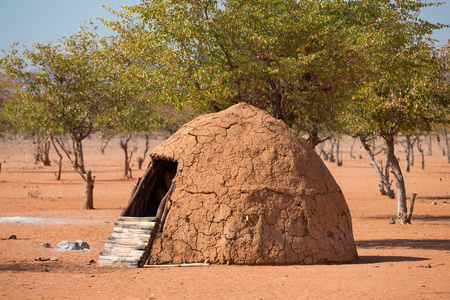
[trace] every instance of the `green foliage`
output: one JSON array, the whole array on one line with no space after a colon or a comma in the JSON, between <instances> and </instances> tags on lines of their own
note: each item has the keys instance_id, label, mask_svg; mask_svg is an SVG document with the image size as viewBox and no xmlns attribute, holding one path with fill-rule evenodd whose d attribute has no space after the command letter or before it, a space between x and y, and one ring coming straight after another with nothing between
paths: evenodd
<instances>
[{"instance_id":1,"label":"green foliage","mask_svg":"<svg viewBox=\"0 0 450 300\"><path fill-rule=\"evenodd\" d=\"M443 72L433 44L425 39L431 32L444 26L423 21L418 16L423 7L440 4L427 4L422 1L390 0L360 1L308 1L242 0L212 1L145 0L136 5L115 13L122 18L121 22L106 22L121 35L120 48L130 66L128 74L141 81L152 94L157 102L172 103L175 107L192 106L201 112L221 110L238 102L246 102L266 110L299 131L312 130L340 131L347 124L347 132L379 131L381 123L384 128L398 127L396 131L415 126L425 128L442 118L442 104L438 100L442 92L437 84Z\"/></svg>"},{"instance_id":2,"label":"green foliage","mask_svg":"<svg viewBox=\"0 0 450 300\"><path fill-rule=\"evenodd\" d=\"M448 67L443 64L433 43L426 38L432 31L440 28L444 25L426 22L418 18L419 13L422 8L428 6L420 1L371 1L369 8L359 7L361 17L357 19L363 38L359 46L362 60L361 64L363 73L359 74L361 84L354 94L348 108L352 113L345 114L346 122L350 134L365 133L380 133L384 135L395 135L400 132L429 131L435 123L442 122L448 113L449 106L448 99L445 95L448 87L443 78Z\"/></svg>"},{"instance_id":3,"label":"green foliage","mask_svg":"<svg viewBox=\"0 0 450 300\"><path fill-rule=\"evenodd\" d=\"M14 119L9 116L8 112L13 104L17 101L14 90L15 90L15 86L14 82L9 79L6 75L0 73L0 134L5 133L11 131L15 128L14 123Z\"/></svg>"},{"instance_id":4,"label":"green foliage","mask_svg":"<svg viewBox=\"0 0 450 300\"><path fill-rule=\"evenodd\" d=\"M345 16L346 2L314 1L189 1L159 0L155 1L143 1L116 14L123 18L123 22L111 22L107 24L121 34L121 48L129 60L131 75L142 81L158 101L172 104L176 107L191 106L202 112L220 110L239 102L246 102L266 110L290 125L302 129L311 126L335 127L337 118L341 111L343 100L347 97L354 70L350 68L354 53L353 41L356 29L339 25Z\"/></svg>"},{"instance_id":5,"label":"green foliage","mask_svg":"<svg viewBox=\"0 0 450 300\"><path fill-rule=\"evenodd\" d=\"M117 64L111 63L110 42L105 38L100 39L94 31L86 27L81 27L79 33L68 38L64 38L57 43L40 43L26 49L21 56L14 48L1 60L1 67L10 78L19 82L16 91L21 100L11 109L11 113L18 122L19 127L28 128L38 133L46 133L53 130L56 135L69 133L73 136L85 137L95 131L107 130L120 126L129 127L134 115L134 109L141 109L139 100L142 92L139 87L124 76Z\"/></svg>"}]
</instances>

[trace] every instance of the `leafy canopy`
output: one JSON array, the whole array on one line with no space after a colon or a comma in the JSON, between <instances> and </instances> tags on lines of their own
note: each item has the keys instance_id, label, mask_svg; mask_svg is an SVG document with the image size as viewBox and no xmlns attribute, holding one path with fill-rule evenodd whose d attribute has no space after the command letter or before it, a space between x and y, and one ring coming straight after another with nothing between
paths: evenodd
<instances>
[{"instance_id":1,"label":"leafy canopy","mask_svg":"<svg viewBox=\"0 0 450 300\"><path fill-rule=\"evenodd\" d=\"M64 134L69 133L73 136L84 137L97 130L101 130L112 126L118 112L128 108L128 104L141 95L139 87L128 81L114 65L109 62L105 50L109 43L106 38L100 39L94 31L87 27L80 27L79 33L68 38L63 38L57 43L39 43L30 48L26 48L21 56L13 47L1 61L1 67L7 75L18 83L17 94L21 100L10 108L10 114L15 116L21 128L28 128L39 133L46 133L53 130L55 134Z\"/></svg>"},{"instance_id":2,"label":"leafy canopy","mask_svg":"<svg viewBox=\"0 0 450 300\"><path fill-rule=\"evenodd\" d=\"M303 129L312 125L328 127L334 127L350 88L353 84L354 69L352 63L355 59L355 41L359 35L356 27L346 25L348 6L344 1L275 1L271 0L255 1L206 1L145 0L132 7L124 7L121 12L115 12L123 21L106 23L120 34L122 39L121 50L129 59L131 75L145 84L156 100L180 106L191 106L201 111L217 111L239 102L246 102L266 110L290 125Z\"/></svg>"},{"instance_id":3,"label":"leafy canopy","mask_svg":"<svg viewBox=\"0 0 450 300\"><path fill-rule=\"evenodd\" d=\"M352 134L379 133L383 136L390 135L395 135L401 132L428 131L432 129L433 125L444 121L449 109L448 84L444 79L449 67L441 59L438 50L427 36L434 30L442 28L443 24L432 24L419 18L420 10L430 5L417 1L370 1L371 10L365 9L366 13L357 13L361 16L357 21L364 37L359 45L363 64L363 72L359 75L361 84L354 94L348 106L348 110L352 112L345 115L348 132Z\"/></svg>"}]
</instances>

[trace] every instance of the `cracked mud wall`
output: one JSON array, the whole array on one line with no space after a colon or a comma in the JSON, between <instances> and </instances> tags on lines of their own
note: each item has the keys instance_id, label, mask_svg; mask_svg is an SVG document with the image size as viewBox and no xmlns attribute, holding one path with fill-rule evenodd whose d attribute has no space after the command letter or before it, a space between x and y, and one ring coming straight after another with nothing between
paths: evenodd
<instances>
[{"instance_id":1,"label":"cracked mud wall","mask_svg":"<svg viewBox=\"0 0 450 300\"><path fill-rule=\"evenodd\" d=\"M343 262L352 261L358 257L353 237L350 213L341 190L324 164L310 146L293 130L264 112L246 104L239 104L219 113L200 116L186 125L152 152L151 158L178 162L178 176L176 186L168 203L169 210L162 232L158 234L152 248L150 264L193 262L202 262L208 259L211 263L268 264Z\"/></svg>"}]
</instances>

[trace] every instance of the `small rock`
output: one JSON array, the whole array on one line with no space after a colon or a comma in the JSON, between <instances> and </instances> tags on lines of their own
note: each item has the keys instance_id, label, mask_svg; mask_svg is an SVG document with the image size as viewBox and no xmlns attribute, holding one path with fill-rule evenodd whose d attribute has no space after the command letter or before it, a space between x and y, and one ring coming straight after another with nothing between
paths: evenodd
<instances>
[{"instance_id":1,"label":"small rock","mask_svg":"<svg viewBox=\"0 0 450 300\"><path fill-rule=\"evenodd\" d=\"M67 241L61 241L56 244L59 247L57 248L64 249L62 250L68 249L69 245L69 242Z\"/></svg>"},{"instance_id":2,"label":"small rock","mask_svg":"<svg viewBox=\"0 0 450 300\"><path fill-rule=\"evenodd\" d=\"M50 261L59 261L59 257L53 256L51 258L50 256Z\"/></svg>"},{"instance_id":3,"label":"small rock","mask_svg":"<svg viewBox=\"0 0 450 300\"><path fill-rule=\"evenodd\" d=\"M97 262L93 259L92 258L89 262L89 264L92 264Z\"/></svg>"},{"instance_id":4,"label":"small rock","mask_svg":"<svg viewBox=\"0 0 450 300\"><path fill-rule=\"evenodd\" d=\"M16 235L12 235L7 239L17 239L17 236Z\"/></svg>"},{"instance_id":5,"label":"small rock","mask_svg":"<svg viewBox=\"0 0 450 300\"><path fill-rule=\"evenodd\" d=\"M433 205L437 205L438 204L434 201L430 203Z\"/></svg>"},{"instance_id":6,"label":"small rock","mask_svg":"<svg viewBox=\"0 0 450 300\"><path fill-rule=\"evenodd\" d=\"M42 246L46 248L51 248L51 244L47 242L45 243L43 243Z\"/></svg>"},{"instance_id":7,"label":"small rock","mask_svg":"<svg viewBox=\"0 0 450 300\"><path fill-rule=\"evenodd\" d=\"M90 247L87 242L86 242L82 240L77 240L79 241L69 241L71 242L65 241L58 242L57 245L60 249L67 250L85 250L90 248Z\"/></svg>"},{"instance_id":8,"label":"small rock","mask_svg":"<svg viewBox=\"0 0 450 300\"><path fill-rule=\"evenodd\" d=\"M80 240L76 241L76 242L81 250L90 249L90 247L88 243L82 240Z\"/></svg>"},{"instance_id":9,"label":"small rock","mask_svg":"<svg viewBox=\"0 0 450 300\"><path fill-rule=\"evenodd\" d=\"M71 241L71 243L70 241L67 249L70 250L81 250L81 248L79 244L77 242Z\"/></svg>"},{"instance_id":10,"label":"small rock","mask_svg":"<svg viewBox=\"0 0 450 300\"><path fill-rule=\"evenodd\" d=\"M395 224L395 220L392 218L390 218L390 224Z\"/></svg>"}]
</instances>

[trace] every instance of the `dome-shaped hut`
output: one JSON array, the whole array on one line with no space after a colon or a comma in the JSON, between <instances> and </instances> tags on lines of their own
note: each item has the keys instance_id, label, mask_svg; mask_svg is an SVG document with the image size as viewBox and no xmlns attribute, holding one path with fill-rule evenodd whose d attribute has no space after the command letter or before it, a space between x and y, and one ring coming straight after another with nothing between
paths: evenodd
<instances>
[{"instance_id":1,"label":"dome-shaped hut","mask_svg":"<svg viewBox=\"0 0 450 300\"><path fill-rule=\"evenodd\" d=\"M151 153L152 162L133 193L127 206L121 214L125 217L156 217L156 223L141 264L172 264L200 262L246 264L310 264L330 262L349 262L357 258L350 213L341 190L322 161L309 145L295 131L266 113L250 105L238 104L218 113L203 115L186 124Z\"/></svg>"}]
</instances>

